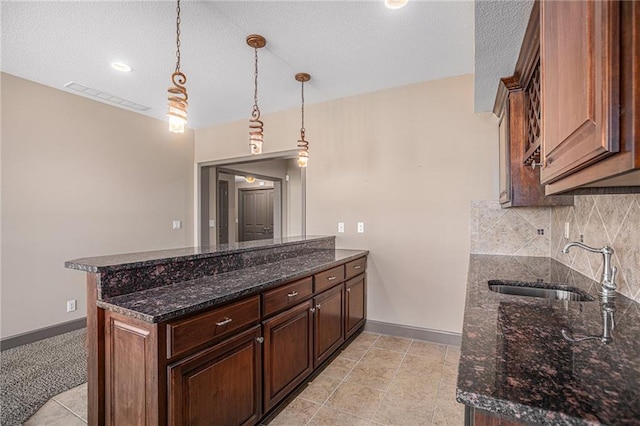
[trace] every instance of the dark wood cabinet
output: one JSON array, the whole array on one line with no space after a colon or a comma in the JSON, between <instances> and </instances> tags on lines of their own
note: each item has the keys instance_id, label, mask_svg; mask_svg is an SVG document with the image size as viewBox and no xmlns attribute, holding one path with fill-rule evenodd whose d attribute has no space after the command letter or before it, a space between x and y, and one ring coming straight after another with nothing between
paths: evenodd
<instances>
[{"instance_id":1,"label":"dark wood cabinet","mask_svg":"<svg viewBox=\"0 0 640 426\"><path fill-rule=\"evenodd\" d=\"M314 367L313 360L313 318L312 301L308 300L268 320L263 322L264 340L264 412L268 411L306 378L312 371Z\"/></svg>"},{"instance_id":2,"label":"dark wood cabinet","mask_svg":"<svg viewBox=\"0 0 640 426\"><path fill-rule=\"evenodd\" d=\"M553 194L586 187L640 187L640 87L639 68L640 46L640 6L637 1L542 1L541 6L541 78L542 112L542 161L541 182L546 185L546 194Z\"/></svg>"},{"instance_id":3,"label":"dark wood cabinet","mask_svg":"<svg viewBox=\"0 0 640 426\"><path fill-rule=\"evenodd\" d=\"M347 334L351 336L363 327L365 322L365 256L320 272L211 308L158 323L151 323L96 307L94 302L95 315L87 323L95 325L92 338L97 343L89 353L96 364L89 366L88 374L91 379L89 397L91 423L98 425L255 425L267 416L343 345ZM90 275L87 288L96 292L96 275ZM360 273L345 284L345 276L351 276Z\"/></svg>"},{"instance_id":4,"label":"dark wood cabinet","mask_svg":"<svg viewBox=\"0 0 640 426\"><path fill-rule=\"evenodd\" d=\"M513 76L501 78L494 106L494 112L499 118L499 201L502 207L573 205L573 196L545 196L545 186L540 183L540 170L536 165L540 163L541 128L540 93L540 72L539 5L536 1L533 7L521 49Z\"/></svg>"},{"instance_id":5,"label":"dark wood cabinet","mask_svg":"<svg viewBox=\"0 0 640 426\"><path fill-rule=\"evenodd\" d=\"M314 324L315 326L315 349L314 366L318 366L328 358L344 341L345 332L344 327L344 285L341 283L317 296L314 298L315 308Z\"/></svg>"},{"instance_id":6,"label":"dark wood cabinet","mask_svg":"<svg viewBox=\"0 0 640 426\"><path fill-rule=\"evenodd\" d=\"M262 351L260 326L256 326L224 342L186 358L168 367L169 391L169 425L253 425L260 419L262 411L261 385L262 373Z\"/></svg>"},{"instance_id":7,"label":"dark wood cabinet","mask_svg":"<svg viewBox=\"0 0 640 426\"><path fill-rule=\"evenodd\" d=\"M358 275L345 283L345 340L356 332L364 325L366 317L366 307L365 274Z\"/></svg>"}]
</instances>

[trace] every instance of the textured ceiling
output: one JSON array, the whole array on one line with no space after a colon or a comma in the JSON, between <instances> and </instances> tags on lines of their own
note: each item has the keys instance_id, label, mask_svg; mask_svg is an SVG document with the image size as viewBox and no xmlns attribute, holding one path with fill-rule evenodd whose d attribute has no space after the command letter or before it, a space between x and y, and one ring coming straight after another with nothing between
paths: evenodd
<instances>
[{"instance_id":1,"label":"textured ceiling","mask_svg":"<svg viewBox=\"0 0 640 426\"><path fill-rule=\"evenodd\" d=\"M479 0L475 2L475 94L475 112L492 111L498 86L499 79L513 75L518 56L533 4L533 0L504 0L500 1Z\"/></svg>"},{"instance_id":2,"label":"textured ceiling","mask_svg":"<svg viewBox=\"0 0 640 426\"><path fill-rule=\"evenodd\" d=\"M259 104L263 113L299 106L300 86L293 78L296 72L310 72L313 80L305 86L306 102L314 103L417 82L474 72L474 3L469 1L411 1L401 10L388 10L381 1L201 1L183 0L182 5L182 71L188 76L189 126L196 128L248 117L251 110L253 85L253 51L244 43L247 34L258 33L267 37L267 48L260 50ZM171 1L84 1L66 2L2 1L2 71L63 90L65 84L71 81L150 107L144 114L165 120L166 92L175 64L175 3ZM128 74L117 73L108 66L114 60L125 61L135 70Z\"/></svg>"}]
</instances>

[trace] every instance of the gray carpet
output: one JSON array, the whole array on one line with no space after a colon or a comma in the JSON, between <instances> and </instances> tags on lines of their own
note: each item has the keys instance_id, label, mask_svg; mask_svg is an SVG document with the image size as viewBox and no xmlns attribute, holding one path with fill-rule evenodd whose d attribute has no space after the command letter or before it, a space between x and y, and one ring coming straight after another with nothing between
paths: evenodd
<instances>
[{"instance_id":1,"label":"gray carpet","mask_svg":"<svg viewBox=\"0 0 640 426\"><path fill-rule=\"evenodd\" d=\"M51 397L77 386L87 381L86 372L87 367L85 343L86 329L82 329L7 350L0 353L0 425L7 426L18 425L25 421L47 402Z\"/></svg>"}]
</instances>

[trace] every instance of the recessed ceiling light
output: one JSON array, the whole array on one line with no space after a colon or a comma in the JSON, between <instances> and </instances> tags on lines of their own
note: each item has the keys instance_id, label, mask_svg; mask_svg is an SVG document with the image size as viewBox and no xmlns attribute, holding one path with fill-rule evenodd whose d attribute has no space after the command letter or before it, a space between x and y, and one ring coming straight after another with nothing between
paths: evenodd
<instances>
[{"instance_id":1,"label":"recessed ceiling light","mask_svg":"<svg viewBox=\"0 0 640 426\"><path fill-rule=\"evenodd\" d=\"M406 5L408 1L409 0L385 0L385 6L390 9L398 9Z\"/></svg>"},{"instance_id":2,"label":"recessed ceiling light","mask_svg":"<svg viewBox=\"0 0 640 426\"><path fill-rule=\"evenodd\" d=\"M114 69L121 72L131 72L132 70L132 68L128 65L122 62L113 62L110 64L113 69Z\"/></svg>"}]
</instances>

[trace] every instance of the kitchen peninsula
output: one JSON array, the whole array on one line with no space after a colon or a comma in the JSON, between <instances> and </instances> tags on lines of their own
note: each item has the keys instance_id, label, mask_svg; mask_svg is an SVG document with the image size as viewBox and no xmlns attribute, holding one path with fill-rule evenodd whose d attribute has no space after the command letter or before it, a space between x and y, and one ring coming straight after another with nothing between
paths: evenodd
<instances>
[{"instance_id":1,"label":"kitchen peninsula","mask_svg":"<svg viewBox=\"0 0 640 426\"><path fill-rule=\"evenodd\" d=\"M201 247L78 259L66 262L65 267L87 272L88 391L90 424L248 424L256 424L273 410L341 347L363 328L366 318L366 250L335 250L335 237L293 237L223 245L216 248Z\"/></svg>"},{"instance_id":2,"label":"kitchen peninsula","mask_svg":"<svg viewBox=\"0 0 640 426\"><path fill-rule=\"evenodd\" d=\"M597 294L600 284L550 258L542 257L471 255L456 396L458 401L466 405L466 424L499 424L503 425L536 424L639 424L640 414L640 305L618 293L612 303L603 303ZM557 300L499 293L491 290L489 281L500 285L521 283L531 288L546 289L551 285L572 292L579 300ZM603 337L612 331L612 341L607 343ZM605 331L606 323L613 328Z\"/></svg>"}]
</instances>

